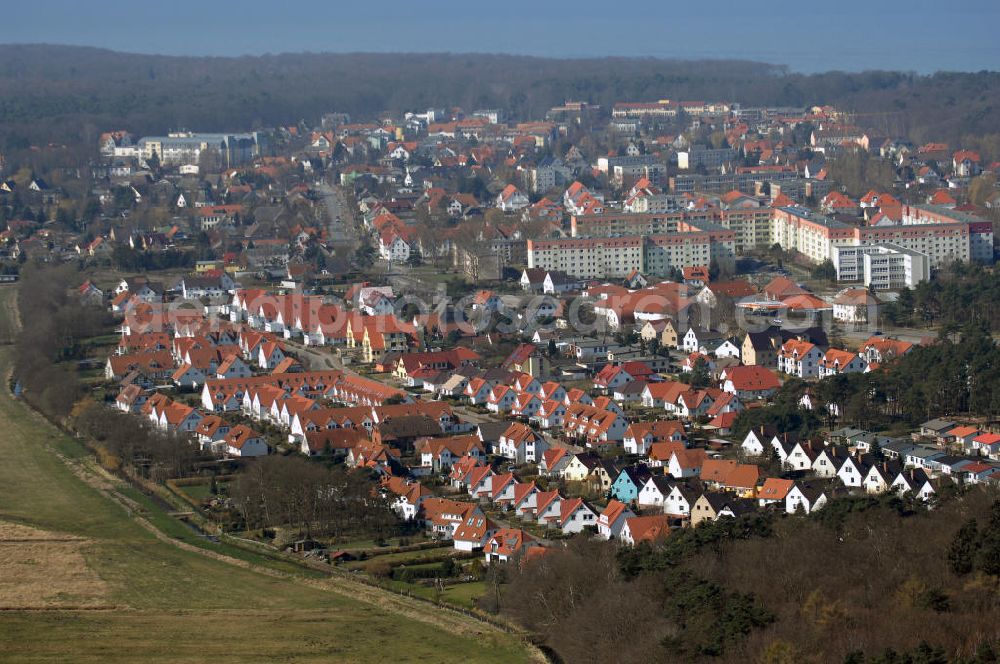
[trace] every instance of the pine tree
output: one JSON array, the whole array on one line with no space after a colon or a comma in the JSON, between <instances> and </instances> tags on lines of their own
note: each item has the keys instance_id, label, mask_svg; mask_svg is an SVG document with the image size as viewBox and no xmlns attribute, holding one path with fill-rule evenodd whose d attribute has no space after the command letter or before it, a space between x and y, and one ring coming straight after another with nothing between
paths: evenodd
<instances>
[{"instance_id":1,"label":"pine tree","mask_svg":"<svg viewBox=\"0 0 1000 664\"><path fill-rule=\"evenodd\" d=\"M957 532L948 549L948 562L949 568L956 576L962 576L970 573L973 569L976 552L979 546L980 536L976 519L969 519Z\"/></svg>"}]
</instances>

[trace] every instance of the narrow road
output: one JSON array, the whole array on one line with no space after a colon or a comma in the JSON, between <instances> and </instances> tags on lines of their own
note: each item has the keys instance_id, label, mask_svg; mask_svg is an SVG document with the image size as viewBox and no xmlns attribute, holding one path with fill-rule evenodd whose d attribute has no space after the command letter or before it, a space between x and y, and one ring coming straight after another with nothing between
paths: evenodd
<instances>
[{"instance_id":1,"label":"narrow road","mask_svg":"<svg viewBox=\"0 0 1000 664\"><path fill-rule=\"evenodd\" d=\"M343 201L343 191L324 182L315 187L321 197L326 210L328 220L327 225L327 235L331 243L345 249L345 256L352 254L357 248L359 244L357 222L350 207Z\"/></svg>"}]
</instances>

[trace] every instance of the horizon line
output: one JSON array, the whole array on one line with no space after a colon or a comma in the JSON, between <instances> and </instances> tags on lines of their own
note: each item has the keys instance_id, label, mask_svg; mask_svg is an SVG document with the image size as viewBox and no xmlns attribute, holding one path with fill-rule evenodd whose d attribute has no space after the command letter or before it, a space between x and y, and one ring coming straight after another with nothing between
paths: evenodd
<instances>
[{"instance_id":1,"label":"horizon line","mask_svg":"<svg viewBox=\"0 0 1000 664\"><path fill-rule=\"evenodd\" d=\"M303 56L386 56L489 57L499 57L554 61L596 61L603 60L646 61L670 63L734 63L758 65L781 70L784 75L812 76L838 73L853 74L876 73L890 73L923 76L932 76L940 74L1000 74L1000 69L943 69L922 71L915 69L900 69L872 67L859 69L835 68L820 70L808 70L798 69L789 64L739 56L717 57L706 56L615 54L592 55L588 54L573 54L545 55L499 51L383 50L364 51L310 50L269 51L233 54L179 54L150 51L123 50L90 44L59 42L0 42L0 48L47 48L80 49L125 56L154 57L183 60L206 59L235 60L246 58L273 58Z\"/></svg>"}]
</instances>

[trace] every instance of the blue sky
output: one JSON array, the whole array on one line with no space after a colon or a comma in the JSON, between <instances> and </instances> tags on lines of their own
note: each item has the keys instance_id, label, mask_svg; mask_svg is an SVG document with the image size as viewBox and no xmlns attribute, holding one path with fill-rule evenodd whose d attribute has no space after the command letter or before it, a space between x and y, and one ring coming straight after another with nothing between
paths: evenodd
<instances>
[{"instance_id":1,"label":"blue sky","mask_svg":"<svg viewBox=\"0 0 1000 664\"><path fill-rule=\"evenodd\" d=\"M54 43L98 46L122 51L179 55L234 55L308 51L357 52L495 52L563 57L619 56L701 58L743 58L785 64L798 71L897 69L919 71L1000 69L1000 40L995 33L1000 21L1000 0L907 0L839 0L822 4L790 0L693 2L633 0L626 2L545 0L488 2L446 0L357 2L336 0L308 0L292 3L219 0L156 2L109 0L36 0L3 7L0 43Z\"/></svg>"}]
</instances>

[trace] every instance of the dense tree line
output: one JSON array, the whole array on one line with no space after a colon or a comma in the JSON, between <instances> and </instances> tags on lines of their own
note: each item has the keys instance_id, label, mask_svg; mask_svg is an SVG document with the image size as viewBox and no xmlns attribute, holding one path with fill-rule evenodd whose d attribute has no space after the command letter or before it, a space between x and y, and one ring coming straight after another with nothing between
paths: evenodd
<instances>
[{"instance_id":1,"label":"dense tree line","mask_svg":"<svg viewBox=\"0 0 1000 664\"><path fill-rule=\"evenodd\" d=\"M182 126L207 131L293 124L302 119L315 123L322 113L338 109L362 118L381 112L457 106L465 108L503 107L516 119L540 118L548 108L569 99L582 99L605 106L622 100L731 98L746 105L785 105L834 104L860 113L859 121L888 135L910 136L915 142L936 139L979 149L996 159L1000 154L1000 75L994 72L921 74L891 72L794 74L779 66L739 61L691 61L615 58L587 59L551 59L510 55L386 54L290 54L232 58L174 57L117 53L94 48L33 45L0 45L0 146L11 151L56 141L93 147L101 131L119 126L144 135Z\"/></svg>"},{"instance_id":2,"label":"dense tree line","mask_svg":"<svg viewBox=\"0 0 1000 664\"><path fill-rule=\"evenodd\" d=\"M902 291L898 300L887 304L884 315L886 320L892 324L906 326L943 326L948 333L963 325L984 323L992 330L1000 332L1000 273L977 264L964 264L955 262L939 270L932 280L920 282L914 288Z\"/></svg>"},{"instance_id":3,"label":"dense tree line","mask_svg":"<svg viewBox=\"0 0 1000 664\"><path fill-rule=\"evenodd\" d=\"M985 324L969 324L955 334L946 336L927 346L918 346L902 357L890 358L877 371L835 375L808 385L799 379L786 381L770 406L742 411L734 425L734 437L741 439L752 427L773 426L780 431L809 435L825 426L848 425L878 431L894 429L904 432L923 421L939 416L972 416L995 420L1000 409L1000 350ZM803 409L800 401L808 389L813 406L812 410Z\"/></svg>"},{"instance_id":4,"label":"dense tree line","mask_svg":"<svg viewBox=\"0 0 1000 664\"><path fill-rule=\"evenodd\" d=\"M195 260L194 253L175 250L170 250L159 252L147 252L134 249L124 245L116 245L112 251L110 260L113 267L117 270L124 272L140 272L193 267Z\"/></svg>"},{"instance_id":5,"label":"dense tree line","mask_svg":"<svg viewBox=\"0 0 1000 664\"><path fill-rule=\"evenodd\" d=\"M347 534L363 533L378 538L392 534L398 523L386 500L375 489L376 484L368 472L349 472L343 465L331 467L296 456L271 456L255 461L240 472L231 491L235 507L247 529L290 527L307 536L330 535L337 537Z\"/></svg>"},{"instance_id":6,"label":"dense tree line","mask_svg":"<svg viewBox=\"0 0 1000 664\"><path fill-rule=\"evenodd\" d=\"M28 263L22 266L18 298L18 311L22 327L17 338L14 375L24 388L24 396L30 403L50 417L61 420L66 417L84 392L77 378L75 361L85 357L84 339L106 332L110 323L109 314L102 307L90 305L76 296L72 289L79 285L81 278L76 268L70 265L54 267Z\"/></svg>"},{"instance_id":7,"label":"dense tree line","mask_svg":"<svg viewBox=\"0 0 1000 664\"><path fill-rule=\"evenodd\" d=\"M146 419L134 415L110 411L106 404L84 399L73 411L73 427L96 442L99 459L106 468L124 470L156 482L191 474L200 451L188 436L161 431Z\"/></svg>"}]
</instances>

